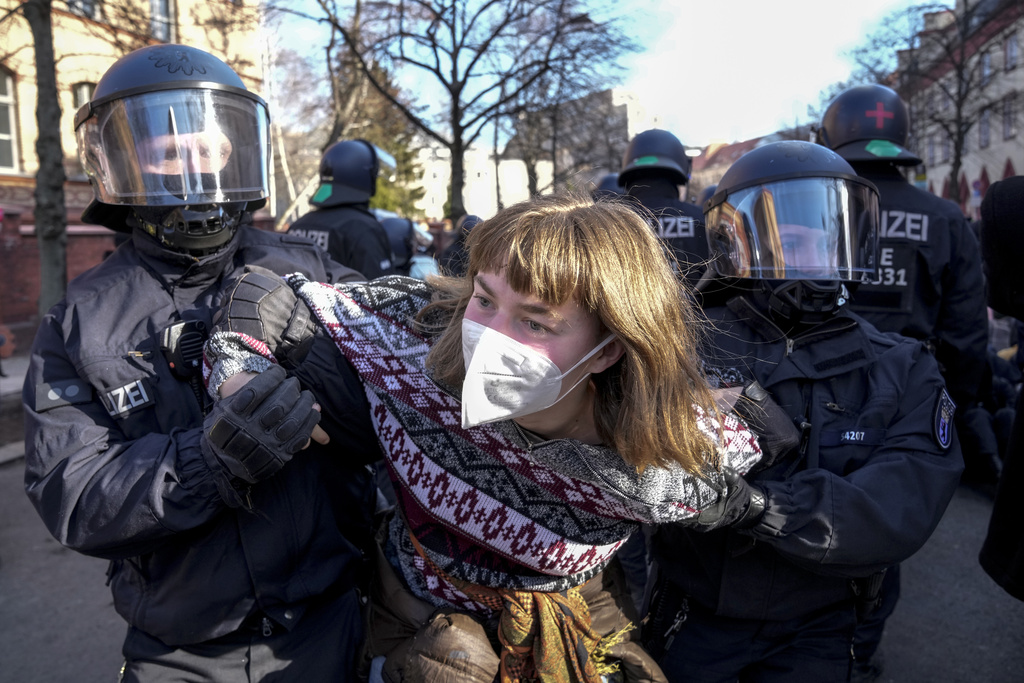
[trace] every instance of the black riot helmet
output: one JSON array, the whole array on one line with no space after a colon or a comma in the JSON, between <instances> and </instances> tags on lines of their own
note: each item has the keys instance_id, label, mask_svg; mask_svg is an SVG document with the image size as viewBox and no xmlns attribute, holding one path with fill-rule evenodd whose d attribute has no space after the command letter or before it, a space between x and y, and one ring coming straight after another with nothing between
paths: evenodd
<instances>
[{"instance_id":1,"label":"black riot helmet","mask_svg":"<svg viewBox=\"0 0 1024 683\"><path fill-rule=\"evenodd\" d=\"M392 256L392 265L399 274L408 275L412 262L412 258L416 252L416 235L415 224L410 219L399 217L387 217L380 220L387 234L391 248Z\"/></svg>"},{"instance_id":2,"label":"black riot helmet","mask_svg":"<svg viewBox=\"0 0 1024 683\"><path fill-rule=\"evenodd\" d=\"M602 176L592 192L593 199L608 198L624 194L625 189L619 182L619 173L610 172Z\"/></svg>"},{"instance_id":3,"label":"black riot helmet","mask_svg":"<svg viewBox=\"0 0 1024 683\"><path fill-rule=\"evenodd\" d=\"M140 228L172 250L198 255L215 252L231 239L246 212L261 207L269 195L269 126L266 102L248 90L237 74L224 61L199 49L183 45L163 44L141 48L117 60L100 79L91 101L79 109L74 120L80 156L96 197L81 219L122 231Z\"/></svg>"},{"instance_id":4,"label":"black riot helmet","mask_svg":"<svg viewBox=\"0 0 1024 683\"><path fill-rule=\"evenodd\" d=\"M395 167L394 159L385 152L366 140L356 139L336 142L327 148L322 157L319 170L321 184L310 201L313 206L326 208L339 205L367 203L376 192L377 180L382 164L392 169Z\"/></svg>"},{"instance_id":5,"label":"black riot helmet","mask_svg":"<svg viewBox=\"0 0 1024 683\"><path fill-rule=\"evenodd\" d=\"M909 130L909 116L906 106L897 93L888 87L878 84L858 86L842 91L828 106L818 132L818 141L850 162L864 161L889 162L896 165L913 166L922 163L921 159L907 149Z\"/></svg>"},{"instance_id":6,"label":"black riot helmet","mask_svg":"<svg viewBox=\"0 0 1024 683\"><path fill-rule=\"evenodd\" d=\"M756 280L769 295L771 313L790 322L816 322L835 313L846 302L848 286L864 277L874 278L878 245L878 193L873 184L857 176L851 166L837 154L821 146L803 140L770 143L745 154L728 169L705 206L706 231L714 271L723 277Z\"/></svg>"},{"instance_id":7,"label":"black riot helmet","mask_svg":"<svg viewBox=\"0 0 1024 683\"><path fill-rule=\"evenodd\" d=\"M703 207L710 198L714 195L717 190L717 184L711 184L703 189L698 197L697 204L698 207Z\"/></svg>"},{"instance_id":8,"label":"black riot helmet","mask_svg":"<svg viewBox=\"0 0 1024 683\"><path fill-rule=\"evenodd\" d=\"M676 185L683 185L688 182L693 161L686 154L685 148L676 136L666 130L652 129L637 134L630 142L623 157L622 169L618 177L620 185L627 188L638 178L658 175L670 178Z\"/></svg>"},{"instance_id":9,"label":"black riot helmet","mask_svg":"<svg viewBox=\"0 0 1024 683\"><path fill-rule=\"evenodd\" d=\"M457 220L454 229L457 235L464 237L477 225L482 222L483 219L479 216L474 214L466 214Z\"/></svg>"}]
</instances>

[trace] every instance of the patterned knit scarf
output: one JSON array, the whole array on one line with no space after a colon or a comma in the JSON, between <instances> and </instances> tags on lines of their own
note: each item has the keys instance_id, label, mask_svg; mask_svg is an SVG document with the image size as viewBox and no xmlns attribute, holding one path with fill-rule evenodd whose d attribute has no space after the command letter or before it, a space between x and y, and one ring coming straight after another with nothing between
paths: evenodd
<instances>
[{"instance_id":1,"label":"patterned knit scarf","mask_svg":"<svg viewBox=\"0 0 1024 683\"><path fill-rule=\"evenodd\" d=\"M488 615L501 608L505 649L519 658L502 659L509 680L528 680L535 666L537 675L552 681L593 681L592 654L597 644L578 587L600 572L641 522L679 521L693 516L717 498L719 492L706 481L680 471L659 473L650 467L644 477L669 479L670 496L656 490L647 503L637 491L623 493L620 487L636 485L636 476L612 450L560 439L531 447L511 421L462 429L460 400L430 380L424 365L430 342L414 329L411 320L429 302L432 291L421 281L398 277L381 278L367 284L332 287L293 275L286 280L309 306L362 381L402 514L394 514L388 538L399 569L413 593L437 606ZM207 358L213 362L209 384L213 392L225 375L271 362L265 346L236 334L218 333L207 344ZM743 472L761 456L754 436L734 420L723 425L729 437L723 450L735 457L726 463ZM545 665L574 652L576 673L543 673ZM717 436L716 426L702 423L702 429Z\"/></svg>"},{"instance_id":2,"label":"patterned knit scarf","mask_svg":"<svg viewBox=\"0 0 1024 683\"><path fill-rule=\"evenodd\" d=\"M428 302L429 290L414 281L396 278L383 285L353 286L340 291L319 283L304 283L296 291L309 305L364 383L375 427L394 483L402 513L394 518L408 525L432 563L448 575L476 584L530 590L559 591L580 584L599 572L638 525L621 499L588 481L577 479L537 462L514 431L489 425L462 429L460 401L439 387L425 374L424 361L430 345L410 327L410 318ZM426 563L413 560L431 594L465 609L474 609L473 601L435 574ZM407 556L419 555L403 544Z\"/></svg>"}]
</instances>

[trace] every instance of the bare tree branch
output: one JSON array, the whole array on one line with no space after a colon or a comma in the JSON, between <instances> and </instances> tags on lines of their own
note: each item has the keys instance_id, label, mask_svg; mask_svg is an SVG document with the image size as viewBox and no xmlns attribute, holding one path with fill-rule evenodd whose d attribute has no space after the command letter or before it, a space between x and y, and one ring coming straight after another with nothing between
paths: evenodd
<instances>
[{"instance_id":1,"label":"bare tree branch","mask_svg":"<svg viewBox=\"0 0 1024 683\"><path fill-rule=\"evenodd\" d=\"M338 30L370 85L390 101L421 133L450 150L452 170L452 218L463 214L464 152L496 118L503 116L520 95L540 86L545 74L577 64L585 51L576 43L599 42L615 34L609 25L591 21L582 0L380 0L365 3L362 30L373 38L356 35L338 15L333 2L318 0L325 21ZM375 72L385 66L385 72L418 72L445 93L446 101L437 103L432 121L387 92L387 84ZM586 54L600 56L595 49Z\"/></svg>"}]
</instances>

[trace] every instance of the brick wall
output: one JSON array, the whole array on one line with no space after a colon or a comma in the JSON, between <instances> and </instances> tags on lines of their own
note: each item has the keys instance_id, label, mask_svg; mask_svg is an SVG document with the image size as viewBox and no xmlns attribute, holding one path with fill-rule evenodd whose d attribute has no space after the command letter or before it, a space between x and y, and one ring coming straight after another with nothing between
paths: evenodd
<instances>
[{"instance_id":1,"label":"brick wall","mask_svg":"<svg viewBox=\"0 0 1024 683\"><path fill-rule=\"evenodd\" d=\"M0 321L15 330L28 327L33 328L38 322L38 303L40 284L39 250L33 224L24 224L25 213L18 207L0 206L3 214L0 236ZM67 275L68 281L102 261L106 254L113 250L115 233L105 227L69 224L67 231Z\"/></svg>"},{"instance_id":2,"label":"brick wall","mask_svg":"<svg viewBox=\"0 0 1024 683\"><path fill-rule=\"evenodd\" d=\"M2 230L0 234L0 322L8 325L20 340L31 339L39 322L37 310L40 286L39 250L31 213L17 206L0 204L2 215ZM81 215L81 209L69 210L69 223L67 229L67 282L101 262L115 247L117 233L104 227L73 223L71 217ZM273 231L275 219L265 211L259 211L254 216L253 225L259 229Z\"/></svg>"}]
</instances>

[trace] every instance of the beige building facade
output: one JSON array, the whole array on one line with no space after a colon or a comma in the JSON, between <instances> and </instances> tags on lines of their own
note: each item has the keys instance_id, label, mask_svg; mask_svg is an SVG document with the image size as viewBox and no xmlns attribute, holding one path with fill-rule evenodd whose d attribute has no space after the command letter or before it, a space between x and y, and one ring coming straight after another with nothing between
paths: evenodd
<instances>
[{"instance_id":1,"label":"beige building facade","mask_svg":"<svg viewBox=\"0 0 1024 683\"><path fill-rule=\"evenodd\" d=\"M260 6L258 0L55 0L52 4L52 29L58 94L61 111L60 131L67 178L66 195L70 223L76 223L82 208L91 200L92 192L78 162L73 120L78 107L89 101L100 77L117 58L135 49L160 42L182 42L218 55L233 67L250 89L260 93L263 82L262 41L260 37ZM37 84L33 38L29 25L19 9L20 0L0 0L0 17L12 13L0 26L0 205L17 206L30 221L35 177L39 167L34 148L38 131L36 119Z\"/></svg>"},{"instance_id":2,"label":"beige building facade","mask_svg":"<svg viewBox=\"0 0 1024 683\"><path fill-rule=\"evenodd\" d=\"M1024 3L1019 0L971 0L967 11L963 0L959 0L954 10L926 15L922 54L913 56L930 69L920 69L919 86L910 88L909 102L916 141L915 150L924 163L918 170L917 182L933 193L957 202L969 218L976 219L982 198L992 182L1024 172L1024 47ZM967 96L961 106L964 120L971 123L965 135L959 172L953 179L954 138L948 133L956 118L957 78L966 85ZM952 63L947 53L957 54L962 46L964 58ZM964 24L961 14L970 11L970 23ZM901 62L910 55L902 53Z\"/></svg>"}]
</instances>

